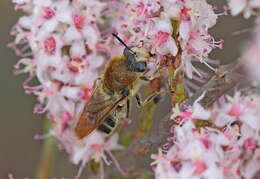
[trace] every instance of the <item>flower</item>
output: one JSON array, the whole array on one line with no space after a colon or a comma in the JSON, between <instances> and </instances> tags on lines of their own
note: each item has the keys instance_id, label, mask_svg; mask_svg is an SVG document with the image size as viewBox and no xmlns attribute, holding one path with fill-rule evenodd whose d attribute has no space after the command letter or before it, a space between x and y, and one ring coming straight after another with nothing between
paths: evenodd
<instances>
[{"instance_id":1,"label":"flower","mask_svg":"<svg viewBox=\"0 0 260 179\"><path fill-rule=\"evenodd\" d=\"M184 70L188 78L193 78L193 72L197 73L198 76L203 76L192 64L193 61L198 61L204 64L211 69L214 70L208 63L209 62L208 58L208 54L212 51L213 48L222 48L223 41L218 41L220 42L215 41L213 37L208 34L208 29L216 24L217 16L214 12L212 7L207 2L203 0L204 1L185 1L182 5L182 10L180 15L181 19L179 30L180 35L179 39L182 50L182 63L180 69Z\"/></svg>"}]
</instances>

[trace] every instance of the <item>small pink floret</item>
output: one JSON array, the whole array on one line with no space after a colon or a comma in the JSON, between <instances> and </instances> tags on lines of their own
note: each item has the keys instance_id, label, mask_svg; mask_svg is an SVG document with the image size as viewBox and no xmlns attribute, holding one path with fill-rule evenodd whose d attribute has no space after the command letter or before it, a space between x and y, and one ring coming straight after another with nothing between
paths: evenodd
<instances>
[{"instance_id":1,"label":"small pink floret","mask_svg":"<svg viewBox=\"0 0 260 179\"><path fill-rule=\"evenodd\" d=\"M181 117L185 119L190 118L192 113L188 112L182 112L180 115Z\"/></svg>"},{"instance_id":2,"label":"small pink floret","mask_svg":"<svg viewBox=\"0 0 260 179\"><path fill-rule=\"evenodd\" d=\"M48 96L53 93L53 90L49 88L47 88L44 92L46 96Z\"/></svg>"},{"instance_id":3,"label":"small pink floret","mask_svg":"<svg viewBox=\"0 0 260 179\"><path fill-rule=\"evenodd\" d=\"M226 137L229 141L230 140L233 138L233 133L229 132L227 134L226 132Z\"/></svg>"},{"instance_id":4,"label":"small pink floret","mask_svg":"<svg viewBox=\"0 0 260 179\"><path fill-rule=\"evenodd\" d=\"M55 14L55 11L49 7L44 7L43 10L43 18L47 19L51 19Z\"/></svg>"},{"instance_id":5,"label":"small pink floret","mask_svg":"<svg viewBox=\"0 0 260 179\"><path fill-rule=\"evenodd\" d=\"M62 117L62 121L63 123L67 123L69 121L73 119L71 114L69 112L65 112Z\"/></svg>"},{"instance_id":6,"label":"small pink floret","mask_svg":"<svg viewBox=\"0 0 260 179\"><path fill-rule=\"evenodd\" d=\"M84 100L88 101L91 95L91 91L93 91L89 88L85 88L81 91L80 91L78 95Z\"/></svg>"},{"instance_id":7,"label":"small pink floret","mask_svg":"<svg viewBox=\"0 0 260 179\"><path fill-rule=\"evenodd\" d=\"M177 162L172 162L171 164L173 168L174 168L176 172L179 172L180 171L182 167L182 163L179 161Z\"/></svg>"},{"instance_id":8,"label":"small pink floret","mask_svg":"<svg viewBox=\"0 0 260 179\"><path fill-rule=\"evenodd\" d=\"M101 152L103 148L103 146L99 144L94 144L91 146L92 148L93 149L97 152Z\"/></svg>"},{"instance_id":9,"label":"small pink floret","mask_svg":"<svg viewBox=\"0 0 260 179\"><path fill-rule=\"evenodd\" d=\"M225 175L230 175L232 172L230 168L226 167L225 166L223 170Z\"/></svg>"},{"instance_id":10,"label":"small pink floret","mask_svg":"<svg viewBox=\"0 0 260 179\"><path fill-rule=\"evenodd\" d=\"M229 112L227 113L231 116L239 116L240 114L239 105L237 104L233 104Z\"/></svg>"},{"instance_id":11,"label":"small pink floret","mask_svg":"<svg viewBox=\"0 0 260 179\"><path fill-rule=\"evenodd\" d=\"M82 29L84 25L85 17L84 15L73 15L73 21L76 28L80 30Z\"/></svg>"},{"instance_id":12,"label":"small pink floret","mask_svg":"<svg viewBox=\"0 0 260 179\"><path fill-rule=\"evenodd\" d=\"M167 32L159 31L157 34L156 39L156 43L155 41L156 45L160 46L162 44L166 42L170 34Z\"/></svg>"},{"instance_id":13,"label":"small pink floret","mask_svg":"<svg viewBox=\"0 0 260 179\"><path fill-rule=\"evenodd\" d=\"M68 126L68 122L72 120L73 119L72 115L68 112L66 112L62 115L61 120L61 122L62 130L66 129Z\"/></svg>"},{"instance_id":14,"label":"small pink floret","mask_svg":"<svg viewBox=\"0 0 260 179\"><path fill-rule=\"evenodd\" d=\"M77 57L75 58L71 58L69 65L68 63L68 67L72 72L76 73L79 72L79 64L83 62L82 61L81 58Z\"/></svg>"},{"instance_id":15,"label":"small pink floret","mask_svg":"<svg viewBox=\"0 0 260 179\"><path fill-rule=\"evenodd\" d=\"M56 42L54 38L52 37L47 38L44 42L44 46L45 52L49 55L53 55L55 53L56 47Z\"/></svg>"},{"instance_id":16,"label":"small pink floret","mask_svg":"<svg viewBox=\"0 0 260 179\"><path fill-rule=\"evenodd\" d=\"M207 168L206 164L203 162L199 160L196 160L194 163L194 165L196 168L194 172L194 175L201 175Z\"/></svg>"},{"instance_id":17,"label":"small pink floret","mask_svg":"<svg viewBox=\"0 0 260 179\"><path fill-rule=\"evenodd\" d=\"M211 143L208 139L204 138L201 138L200 140L202 144L203 144L206 149L209 149L211 147Z\"/></svg>"},{"instance_id":18,"label":"small pink floret","mask_svg":"<svg viewBox=\"0 0 260 179\"><path fill-rule=\"evenodd\" d=\"M256 148L256 145L252 138L249 138L245 140L244 143L244 147L247 149L252 150Z\"/></svg>"},{"instance_id":19,"label":"small pink floret","mask_svg":"<svg viewBox=\"0 0 260 179\"><path fill-rule=\"evenodd\" d=\"M145 6L143 2L142 2L140 3L139 3L136 10L136 13L139 17L139 15L143 15L141 14L147 11L146 9L145 11Z\"/></svg>"},{"instance_id":20,"label":"small pink floret","mask_svg":"<svg viewBox=\"0 0 260 179\"><path fill-rule=\"evenodd\" d=\"M190 17L189 13L191 9L189 8L184 7L181 11L181 19L185 21L189 21L190 19Z\"/></svg>"},{"instance_id":21,"label":"small pink floret","mask_svg":"<svg viewBox=\"0 0 260 179\"><path fill-rule=\"evenodd\" d=\"M190 39L196 40L197 38L197 40L200 39L201 39L201 37L198 32L194 31L193 30L190 34Z\"/></svg>"}]
</instances>

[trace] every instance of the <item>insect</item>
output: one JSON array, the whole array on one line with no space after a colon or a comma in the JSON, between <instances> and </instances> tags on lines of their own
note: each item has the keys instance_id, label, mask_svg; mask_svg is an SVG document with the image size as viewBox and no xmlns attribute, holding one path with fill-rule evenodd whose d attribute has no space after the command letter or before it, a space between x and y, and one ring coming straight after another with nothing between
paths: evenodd
<instances>
[{"instance_id":1,"label":"insect","mask_svg":"<svg viewBox=\"0 0 260 179\"><path fill-rule=\"evenodd\" d=\"M147 62L150 57L149 52L143 48L135 47L129 47L115 34L112 35L119 40L125 47L123 55L112 58L106 67L104 72L101 78L97 80L92 93L91 97L85 105L82 111L78 121L75 127L75 133L78 138L81 139L87 136L96 129L105 133L109 134L113 131L117 124L118 118L118 113L121 109L126 103L126 112L127 118L129 115L129 98L138 83L139 79L144 76L144 74L147 69ZM153 95L143 102L140 102L140 97L136 96L139 105L146 103L150 99L151 99L156 95Z\"/></svg>"}]
</instances>

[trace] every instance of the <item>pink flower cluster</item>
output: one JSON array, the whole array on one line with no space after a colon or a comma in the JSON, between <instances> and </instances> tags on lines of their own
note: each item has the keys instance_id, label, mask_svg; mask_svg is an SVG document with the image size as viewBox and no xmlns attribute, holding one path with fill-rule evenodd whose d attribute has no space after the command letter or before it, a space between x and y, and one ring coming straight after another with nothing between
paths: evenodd
<instances>
[{"instance_id":1,"label":"pink flower cluster","mask_svg":"<svg viewBox=\"0 0 260 179\"><path fill-rule=\"evenodd\" d=\"M168 149L164 151L160 149L158 154L151 156L154 160L154 167L155 175L157 179L166 179L175 178L184 179L188 178L192 179L201 178L216 179L214 178L225 179L244 178L249 179L253 178L256 173L260 170L260 118L259 116L260 96L246 96L236 93L234 97L227 97L227 101L215 105L210 111L206 111L201 107L199 103L195 102L193 106L182 112L176 107L172 118L176 123L172 130L174 136L168 139L172 145Z\"/></svg>"},{"instance_id":2,"label":"pink flower cluster","mask_svg":"<svg viewBox=\"0 0 260 179\"><path fill-rule=\"evenodd\" d=\"M228 5L232 15L235 16L239 14L243 14L244 18L248 18L252 15L253 15L257 14L257 10L258 12L260 8L260 1L258 0L228 0Z\"/></svg>"},{"instance_id":3,"label":"pink flower cluster","mask_svg":"<svg viewBox=\"0 0 260 179\"><path fill-rule=\"evenodd\" d=\"M256 27L255 25L253 36L253 40L249 41L248 44L247 49L245 49L245 51L242 57L242 59L245 63L245 66L251 80L258 83L260 82L260 71L259 73L260 60L259 55L260 57L260 20L258 17L258 20L256 22Z\"/></svg>"},{"instance_id":4,"label":"pink flower cluster","mask_svg":"<svg viewBox=\"0 0 260 179\"><path fill-rule=\"evenodd\" d=\"M120 44L114 45L112 40L111 32L116 31L123 40L129 45L144 46L155 55L154 61L151 60L150 68L168 55L175 56L179 53L181 57L181 64L178 70L185 72L188 77L192 79L194 71L200 76L200 72L192 64L193 60L209 65L208 53L214 48L222 46L222 42L216 42L208 33L208 29L215 25L217 17L212 8L205 0L198 1L194 0L184 1L180 0L148 1L139 0L131 1L109 1L105 2L96 0L89 1L81 0L74 1L66 0L61 1L47 0L13 0L16 9L21 9L26 13L13 28L11 34L16 36L15 41L8 45L22 58L15 66L15 73L29 73L29 77L24 83L25 92L35 94L39 102L34 109L35 114L47 112L53 124L50 134L59 139L63 148L71 154L74 163L89 160L93 152L88 153L92 145L91 137L96 139L92 141L100 141L99 146L105 142L104 136L95 133L82 141L76 140L73 129L83 105L88 99L91 93L93 83L100 74L100 67L112 56L117 55L122 48ZM36 86L29 86L30 82L35 76L40 84ZM109 37L104 38L108 33Z\"/></svg>"},{"instance_id":5,"label":"pink flower cluster","mask_svg":"<svg viewBox=\"0 0 260 179\"><path fill-rule=\"evenodd\" d=\"M254 82L258 82L260 81L260 77L259 68L260 62L259 58L260 52L260 13L259 15L260 9L260 1L258 0L229 0L228 2L229 8L231 12L231 15L236 16L240 14L243 14L244 18L248 18L252 16L250 15L256 15L255 26L253 29L253 39L246 43L248 43L248 45L244 52L242 56L242 60L244 60L245 68L247 71L247 73L252 81Z\"/></svg>"},{"instance_id":6,"label":"pink flower cluster","mask_svg":"<svg viewBox=\"0 0 260 179\"><path fill-rule=\"evenodd\" d=\"M82 162L82 167L91 159L109 164L106 154L116 163L111 151L123 149L118 143L118 134L106 137L95 131L87 137L81 140L76 138L73 130L83 106L90 97L93 84L100 73L104 64L112 57L122 52L122 45L113 41L110 33L117 32L119 36L128 46L143 46L155 56L149 61L150 73L155 72L158 64L170 56L172 60L179 60L180 64L175 73L184 72L189 79L202 78L204 73L194 66L194 61L204 64L212 70L216 70L211 66L217 63L207 57L214 48L222 48L223 41L217 41L209 34L208 30L215 25L218 15L213 11L213 7L204 0L141 0L108 1L96 0L13 0L16 9L21 9L26 13L13 28L11 34L15 36L15 40L9 45L21 58L15 66L15 73L29 73L29 77L24 83L24 88L27 93L36 95L39 103L34 109L34 113L42 113L46 112L53 125L49 135L55 136L60 142L60 147L69 153L73 162L77 164ZM188 111L182 112L176 107L173 118L179 120L179 125L173 128L174 137L170 139L173 144L166 153L162 151L153 156L156 165L155 170L156 177L164 179L171 178L197 178L201 176L211 178L216 176L220 178L238 176L250 177L258 170L254 164L259 162L259 121L257 117L257 106L260 102L259 98L252 99L238 94L234 99L230 100L221 107L216 106L210 111L205 111L197 102ZM214 126L200 129L196 128L196 120L213 121ZM36 86L28 85L36 77L40 84Z\"/></svg>"},{"instance_id":7,"label":"pink flower cluster","mask_svg":"<svg viewBox=\"0 0 260 179\"><path fill-rule=\"evenodd\" d=\"M66 0L59 1L53 0L12 0L16 4L15 8L22 10L27 14L20 18L18 22L12 29L11 34L16 36L14 42L10 43L9 47L15 50L16 54L22 57L15 66L15 73L30 73L28 78L24 83L25 92L36 95L39 103L34 108L34 113L48 113L48 117L52 122L52 128L49 134L56 137L60 141L61 147L71 154L71 160L75 163L83 162L83 165L92 158L100 161L101 159L105 160L104 151L116 150L122 148L117 143L118 136L116 134L109 139L96 132L83 140L78 140L75 135L73 130L83 106L90 96L95 79L100 76L101 67L109 58L106 49L108 46L106 40L101 38L102 31L107 29L101 27L104 23L103 17L106 13L107 3L96 0L87 1L81 0L74 1ZM35 76L40 84L36 86L30 86L29 84Z\"/></svg>"},{"instance_id":8,"label":"pink flower cluster","mask_svg":"<svg viewBox=\"0 0 260 179\"><path fill-rule=\"evenodd\" d=\"M118 20L114 22L114 26L119 34L123 36L124 40L131 45L144 45L152 54L156 54L154 62L157 63L166 58L167 55L175 56L179 53L181 56L180 58L181 64L177 71L184 71L188 78L193 78L194 71L200 78L203 74L193 66L191 62L199 62L204 64L214 70L209 64L214 62L208 58L208 54L212 51L213 48L221 48L224 41L215 41L213 37L208 33L208 29L216 24L217 16L213 11L213 7L206 2L206 0L185 0L187 1L179 0L165 0L161 1L157 0L152 1L134 0L136 1L126 0L119 6L114 7L118 13Z\"/></svg>"}]
</instances>

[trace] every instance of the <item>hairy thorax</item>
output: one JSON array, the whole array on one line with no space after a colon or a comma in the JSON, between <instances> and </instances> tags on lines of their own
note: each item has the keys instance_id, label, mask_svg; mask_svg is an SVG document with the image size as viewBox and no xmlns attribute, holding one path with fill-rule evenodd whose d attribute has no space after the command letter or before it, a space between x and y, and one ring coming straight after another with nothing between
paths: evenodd
<instances>
[{"instance_id":1,"label":"hairy thorax","mask_svg":"<svg viewBox=\"0 0 260 179\"><path fill-rule=\"evenodd\" d=\"M138 74L132 70L129 62L122 56L117 56L119 57L114 57L108 65L105 73L103 81L106 88L113 93L116 92L121 92L124 90L132 89L134 84L136 81L138 77Z\"/></svg>"}]
</instances>

